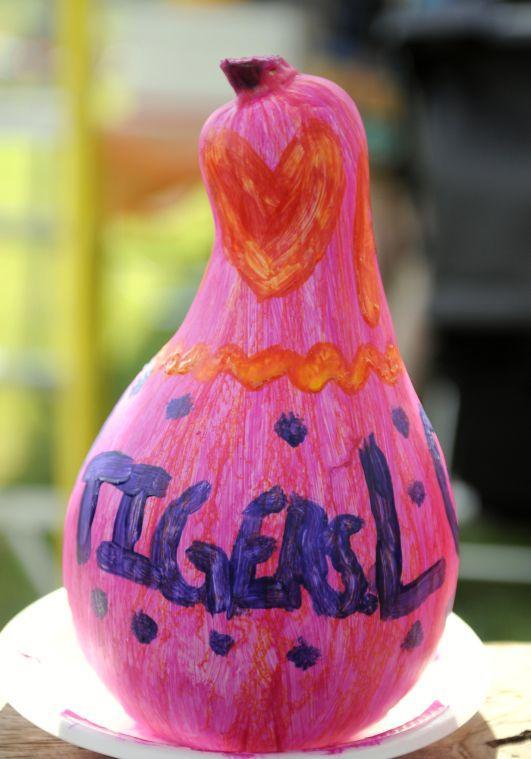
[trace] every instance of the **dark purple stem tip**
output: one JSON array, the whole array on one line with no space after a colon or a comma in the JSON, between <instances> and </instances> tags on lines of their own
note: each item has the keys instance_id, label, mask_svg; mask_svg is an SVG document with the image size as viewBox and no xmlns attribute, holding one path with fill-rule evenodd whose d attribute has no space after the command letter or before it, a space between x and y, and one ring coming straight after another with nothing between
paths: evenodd
<instances>
[{"instance_id":1,"label":"dark purple stem tip","mask_svg":"<svg viewBox=\"0 0 531 759\"><path fill-rule=\"evenodd\" d=\"M293 77L298 72L279 56L266 56L235 59L222 59L220 66L236 93L251 92L266 89L273 89L276 85L284 83Z\"/></svg>"}]
</instances>

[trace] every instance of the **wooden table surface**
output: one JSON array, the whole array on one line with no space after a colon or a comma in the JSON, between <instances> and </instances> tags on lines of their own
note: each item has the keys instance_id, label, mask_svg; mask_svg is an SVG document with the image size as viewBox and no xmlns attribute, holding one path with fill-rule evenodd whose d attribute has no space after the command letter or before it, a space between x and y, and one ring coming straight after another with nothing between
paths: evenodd
<instances>
[{"instance_id":1,"label":"wooden table surface","mask_svg":"<svg viewBox=\"0 0 531 759\"><path fill-rule=\"evenodd\" d=\"M496 643L487 645L492 681L490 692L480 712L452 735L428 747L407 755L412 759L524 759L531 759L531 644ZM10 706L6 706L0 714L0 757L8 759L96 759L102 755L75 747L50 736L32 725L16 713Z\"/></svg>"}]
</instances>

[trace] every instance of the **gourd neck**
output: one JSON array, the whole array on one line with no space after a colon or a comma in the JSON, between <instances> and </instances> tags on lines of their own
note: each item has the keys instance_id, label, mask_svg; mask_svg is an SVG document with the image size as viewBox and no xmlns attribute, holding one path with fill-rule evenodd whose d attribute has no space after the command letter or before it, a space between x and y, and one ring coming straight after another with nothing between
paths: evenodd
<instances>
[{"instance_id":1,"label":"gourd neck","mask_svg":"<svg viewBox=\"0 0 531 759\"><path fill-rule=\"evenodd\" d=\"M200 141L201 168L214 213L216 234L212 257L198 293L186 319L172 342L172 352L200 351L203 361L226 361L234 368L241 359L259 354L247 367L252 374L255 361L265 361L267 372L280 361L282 372L300 357L317 350L319 360L339 372L344 360L348 366L360 349L374 364L378 360L372 350L384 355L394 338L378 270L370 209L367 146L360 116L348 96L326 80L297 73L281 58L252 58L223 62L224 70L239 95L213 114L204 126ZM266 72L277 71L272 81L283 83L266 96L241 102L239 98L271 86Z\"/></svg>"},{"instance_id":2,"label":"gourd neck","mask_svg":"<svg viewBox=\"0 0 531 759\"><path fill-rule=\"evenodd\" d=\"M384 382L393 384L403 371L378 271L370 208L367 144L360 116L348 95L326 80L297 73L279 57L223 61L222 67L238 96L215 112L206 123L200 139L201 168L215 216L216 234L212 258L187 318L159 358L167 375L192 374L203 382L228 374L250 391L276 381L288 382L304 392L318 392L333 379L348 395L359 391L375 372Z\"/></svg>"}]
</instances>

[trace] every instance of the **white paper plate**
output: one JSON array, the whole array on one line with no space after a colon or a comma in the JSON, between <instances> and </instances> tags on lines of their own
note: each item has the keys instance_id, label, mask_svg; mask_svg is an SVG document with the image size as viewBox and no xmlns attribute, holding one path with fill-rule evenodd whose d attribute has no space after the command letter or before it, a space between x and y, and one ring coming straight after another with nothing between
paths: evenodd
<instances>
[{"instance_id":1,"label":"white paper plate","mask_svg":"<svg viewBox=\"0 0 531 759\"><path fill-rule=\"evenodd\" d=\"M65 592L63 587L30 605L13 619L0 634L0 677L3 695L20 714L43 730L75 745L121 759L226 759L227 755L170 745L142 732L101 682L87 663L78 645ZM436 655L412 690L379 722L363 732L355 742L332 750L352 759L389 759L423 747L449 734L472 717L483 702L488 684L483 646L478 637L460 618L453 614L449 618ZM330 749L266 755L287 757L291 759L308 759L308 753L316 757L330 756Z\"/></svg>"}]
</instances>

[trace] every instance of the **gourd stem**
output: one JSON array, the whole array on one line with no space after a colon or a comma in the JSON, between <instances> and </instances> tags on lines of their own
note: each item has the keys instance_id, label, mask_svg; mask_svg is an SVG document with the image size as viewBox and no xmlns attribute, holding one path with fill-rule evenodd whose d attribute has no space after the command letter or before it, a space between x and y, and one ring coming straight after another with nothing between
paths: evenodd
<instances>
[{"instance_id":1,"label":"gourd stem","mask_svg":"<svg viewBox=\"0 0 531 759\"><path fill-rule=\"evenodd\" d=\"M234 59L222 59L220 66L237 95L261 92L274 89L279 85L286 83L298 72L280 56L257 57Z\"/></svg>"}]
</instances>

